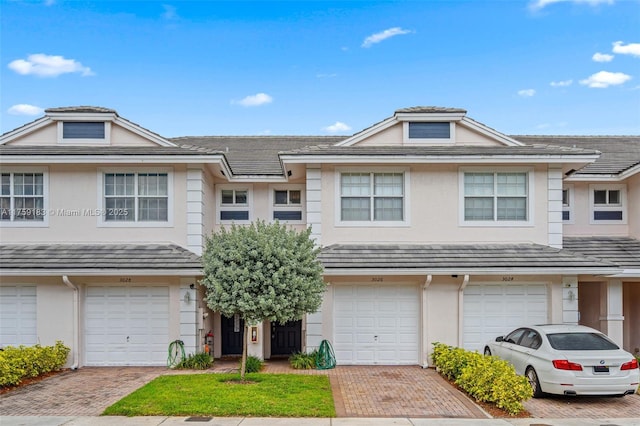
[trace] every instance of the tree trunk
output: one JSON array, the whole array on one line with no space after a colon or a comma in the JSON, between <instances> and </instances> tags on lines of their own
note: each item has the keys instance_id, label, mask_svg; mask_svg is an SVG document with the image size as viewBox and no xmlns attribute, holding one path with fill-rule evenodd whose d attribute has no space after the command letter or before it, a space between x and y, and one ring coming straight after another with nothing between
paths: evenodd
<instances>
[{"instance_id":1,"label":"tree trunk","mask_svg":"<svg viewBox=\"0 0 640 426\"><path fill-rule=\"evenodd\" d=\"M247 351L248 347L247 344L248 326L246 320L243 329L243 336L242 341L243 341L242 345L243 349L241 364L241 369L240 371L241 379L243 382L245 378L246 368Z\"/></svg>"}]
</instances>

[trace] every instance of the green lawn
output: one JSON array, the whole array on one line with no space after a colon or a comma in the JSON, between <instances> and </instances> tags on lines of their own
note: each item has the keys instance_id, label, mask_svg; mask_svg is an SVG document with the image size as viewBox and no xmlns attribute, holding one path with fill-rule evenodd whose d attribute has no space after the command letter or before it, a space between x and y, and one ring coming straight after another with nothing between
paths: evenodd
<instances>
[{"instance_id":1,"label":"green lawn","mask_svg":"<svg viewBox=\"0 0 640 426\"><path fill-rule=\"evenodd\" d=\"M212 416L298 417L335 417L335 411L329 378L323 375L260 374L247 374L246 379L254 383L242 384L237 382L239 374L217 374L171 375L159 377L107 408L102 415L147 416L155 415L178 416L203 415Z\"/></svg>"}]
</instances>

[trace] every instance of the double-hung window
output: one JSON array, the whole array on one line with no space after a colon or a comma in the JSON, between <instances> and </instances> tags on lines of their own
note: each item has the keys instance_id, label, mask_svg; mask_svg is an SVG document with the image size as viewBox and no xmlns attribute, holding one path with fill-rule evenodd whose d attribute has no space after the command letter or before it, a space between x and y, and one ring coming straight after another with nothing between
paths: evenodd
<instances>
[{"instance_id":1,"label":"double-hung window","mask_svg":"<svg viewBox=\"0 0 640 426\"><path fill-rule=\"evenodd\" d=\"M474 224L490 223L515 224L527 224L531 219L531 213L530 176L532 172L526 171L464 171L462 175L463 197L463 222Z\"/></svg>"},{"instance_id":2,"label":"double-hung window","mask_svg":"<svg viewBox=\"0 0 640 426\"><path fill-rule=\"evenodd\" d=\"M591 223L608 224L622 224L626 223L626 185L590 185Z\"/></svg>"},{"instance_id":3,"label":"double-hung window","mask_svg":"<svg viewBox=\"0 0 640 426\"><path fill-rule=\"evenodd\" d=\"M37 224L44 225L47 217L46 202L46 173L43 171L34 172L30 171L3 172L0 175L0 222L24 225Z\"/></svg>"},{"instance_id":4,"label":"double-hung window","mask_svg":"<svg viewBox=\"0 0 640 426\"><path fill-rule=\"evenodd\" d=\"M104 193L102 218L105 223L170 223L170 174L166 172L106 172L103 176Z\"/></svg>"},{"instance_id":5,"label":"double-hung window","mask_svg":"<svg viewBox=\"0 0 640 426\"><path fill-rule=\"evenodd\" d=\"M340 176L339 188L340 194L340 214L339 221L344 222L378 222L397 223L406 221L405 202L405 181L406 177L404 172L342 172Z\"/></svg>"}]
</instances>

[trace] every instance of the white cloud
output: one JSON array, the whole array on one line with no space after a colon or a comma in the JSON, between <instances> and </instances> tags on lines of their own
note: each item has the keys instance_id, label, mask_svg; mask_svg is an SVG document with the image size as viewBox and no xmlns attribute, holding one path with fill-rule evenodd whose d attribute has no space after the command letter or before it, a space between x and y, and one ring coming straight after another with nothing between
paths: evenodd
<instances>
[{"instance_id":1,"label":"white cloud","mask_svg":"<svg viewBox=\"0 0 640 426\"><path fill-rule=\"evenodd\" d=\"M254 95L247 96L239 101L232 101L233 104L238 104L247 107L259 106L271 103L273 100L273 98L267 94L263 93L258 93Z\"/></svg>"},{"instance_id":2,"label":"white cloud","mask_svg":"<svg viewBox=\"0 0 640 426\"><path fill-rule=\"evenodd\" d=\"M556 81L552 81L550 84L550 86L555 87L565 87L570 86L573 82L573 80L569 79L570 80Z\"/></svg>"},{"instance_id":3,"label":"white cloud","mask_svg":"<svg viewBox=\"0 0 640 426\"><path fill-rule=\"evenodd\" d=\"M345 132L351 130L351 127L344 123L339 121L337 121L337 122L329 126L323 128L324 131L331 133Z\"/></svg>"},{"instance_id":4,"label":"white cloud","mask_svg":"<svg viewBox=\"0 0 640 426\"><path fill-rule=\"evenodd\" d=\"M623 73L618 72L614 73L606 71L601 71L592 75L586 79L580 81L580 84L585 85L591 88L606 88L610 86L623 84L627 81L631 79L631 76Z\"/></svg>"},{"instance_id":5,"label":"white cloud","mask_svg":"<svg viewBox=\"0 0 640 426\"><path fill-rule=\"evenodd\" d=\"M33 116L43 114L44 110L43 108L37 106L26 104L17 104L10 107L7 111L9 114L16 115L22 115Z\"/></svg>"},{"instance_id":6,"label":"white cloud","mask_svg":"<svg viewBox=\"0 0 640 426\"><path fill-rule=\"evenodd\" d=\"M163 4L162 6L164 10L162 16L164 19L171 20L176 19L178 16L176 7L169 5Z\"/></svg>"},{"instance_id":7,"label":"white cloud","mask_svg":"<svg viewBox=\"0 0 640 426\"><path fill-rule=\"evenodd\" d=\"M555 3L568 2L579 4L587 4L591 6L596 6L600 4L613 4L615 0L535 0L529 3L529 8L535 11L540 10L547 6Z\"/></svg>"},{"instance_id":8,"label":"white cloud","mask_svg":"<svg viewBox=\"0 0 640 426\"><path fill-rule=\"evenodd\" d=\"M365 38L361 46L365 48L369 48L374 44L378 43L384 40L398 35L402 35L407 34L413 31L403 29L400 27L394 27L385 30L381 32L373 34Z\"/></svg>"},{"instance_id":9,"label":"white cloud","mask_svg":"<svg viewBox=\"0 0 640 426\"><path fill-rule=\"evenodd\" d=\"M609 62L613 60L614 59L614 55L606 54L597 52L592 56L592 60L596 62Z\"/></svg>"},{"instance_id":10,"label":"white cloud","mask_svg":"<svg viewBox=\"0 0 640 426\"><path fill-rule=\"evenodd\" d=\"M536 92L535 89L522 89L524 90L520 90L517 92L519 96L524 97L530 97L534 96Z\"/></svg>"},{"instance_id":11,"label":"white cloud","mask_svg":"<svg viewBox=\"0 0 640 426\"><path fill-rule=\"evenodd\" d=\"M628 54L634 56L640 57L640 43L631 43L624 45L622 41L617 41L613 43L613 52L620 54Z\"/></svg>"},{"instance_id":12,"label":"white cloud","mask_svg":"<svg viewBox=\"0 0 640 426\"><path fill-rule=\"evenodd\" d=\"M71 73L79 73L83 76L90 76L94 74L90 68L85 66L73 59L67 59L62 56L57 55L35 54L30 54L26 60L20 58L9 63L8 67L19 74L24 75L35 75L41 77L55 77L62 74Z\"/></svg>"}]
</instances>

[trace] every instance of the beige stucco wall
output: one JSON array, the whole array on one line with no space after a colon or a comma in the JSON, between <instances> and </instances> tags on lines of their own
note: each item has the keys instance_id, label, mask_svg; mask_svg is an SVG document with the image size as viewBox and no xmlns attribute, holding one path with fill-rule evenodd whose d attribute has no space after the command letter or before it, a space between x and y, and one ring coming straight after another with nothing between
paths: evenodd
<instances>
[{"instance_id":1,"label":"beige stucco wall","mask_svg":"<svg viewBox=\"0 0 640 426\"><path fill-rule=\"evenodd\" d=\"M289 185L303 185L301 189L304 198L305 194L304 179L297 179L284 183L277 183L257 182L248 184L252 189L252 201L249 207L250 211L250 216L253 221L259 220L263 220L267 222L272 222L272 207L270 203L270 195L274 185L280 188L285 188ZM212 226L212 231L216 231L223 227L228 227L232 224L228 223L220 224L216 214L216 207L219 202L219 189L218 185L231 185L240 188L248 186L241 184L229 184L228 182L217 179L214 184L213 194L205 194L205 227ZM306 224L287 224L292 228L298 230L306 229ZM306 221L304 208L303 210L302 220ZM302 204L303 209L305 205L304 199Z\"/></svg>"},{"instance_id":2,"label":"beige stucco wall","mask_svg":"<svg viewBox=\"0 0 640 426\"><path fill-rule=\"evenodd\" d=\"M111 145L118 146L157 146L157 144L147 139L142 137L131 131L112 123L111 128Z\"/></svg>"},{"instance_id":3,"label":"beige stucco wall","mask_svg":"<svg viewBox=\"0 0 640 426\"><path fill-rule=\"evenodd\" d=\"M461 296L460 289L463 279L462 274L456 277L448 276L433 276L430 284L422 297L423 290L419 291L421 316L419 330L420 336L419 347L424 349L429 363L433 343L438 342L458 346L461 339L460 332L463 328L464 313L460 309ZM547 322L552 323L561 323L563 315L562 296L562 276L513 276L514 283L545 283L547 287ZM334 294L333 289L341 285L362 283L371 284L373 276L332 276L325 277L328 287L322 307L323 337L330 341L334 340L333 304ZM394 284L412 284L420 289L425 282L427 276L403 276L385 275L381 272L385 285ZM502 283L502 276L487 275L483 276L475 276L471 275L468 283Z\"/></svg>"},{"instance_id":4,"label":"beige stucco wall","mask_svg":"<svg viewBox=\"0 0 640 426\"><path fill-rule=\"evenodd\" d=\"M398 123L371 136L356 145L360 146L403 145L403 123ZM493 146L501 144L492 139L458 123L456 123L454 132L455 136L455 140L454 144L465 145L475 145ZM417 145L414 142L409 145ZM429 143L423 143L423 145L429 145Z\"/></svg>"},{"instance_id":5,"label":"beige stucco wall","mask_svg":"<svg viewBox=\"0 0 640 426\"><path fill-rule=\"evenodd\" d=\"M640 240L640 173L638 173L627 180L627 193L629 209L628 211L629 225L629 236Z\"/></svg>"},{"instance_id":6,"label":"beige stucco wall","mask_svg":"<svg viewBox=\"0 0 640 426\"><path fill-rule=\"evenodd\" d=\"M45 126L26 135L12 141L7 145L53 145L57 144L57 123L52 123Z\"/></svg>"},{"instance_id":7,"label":"beige stucco wall","mask_svg":"<svg viewBox=\"0 0 640 426\"><path fill-rule=\"evenodd\" d=\"M639 212L638 207L631 207L631 204L639 202L640 198L632 198L632 195L636 196L639 194L630 194L629 187L627 183L627 224L590 224L590 217L591 213L589 197L589 186L595 182L567 182L567 184L572 185L574 194L573 216L574 218L573 223L565 223L563 226L563 234L566 236L628 236L630 229L629 223L634 222L636 227L640 227L637 223L640 219L637 215L633 218L631 213L634 211ZM639 192L635 188L633 192Z\"/></svg>"},{"instance_id":8,"label":"beige stucco wall","mask_svg":"<svg viewBox=\"0 0 640 426\"><path fill-rule=\"evenodd\" d=\"M514 227L492 226L473 227L459 225L459 211L460 207L459 194L459 166L446 165L414 165L409 168L410 178L410 193L408 197L410 221L409 226L385 226L381 224L374 226L345 226L336 224L336 212L339 208L339 201L336 197L336 167L324 165L322 171L322 244L327 245L337 243L360 242L404 242L408 243L431 242L531 242L546 244L548 240L547 185L547 174L544 166L538 166L534 169L533 208L534 226L518 226ZM348 170L350 166L345 166L341 169ZM373 164L369 169L376 169Z\"/></svg>"},{"instance_id":9,"label":"beige stucco wall","mask_svg":"<svg viewBox=\"0 0 640 426\"><path fill-rule=\"evenodd\" d=\"M103 189L98 187L99 169L110 170L144 171L145 167L138 165L83 165L67 165L53 164L48 167L49 185L48 209L51 213L48 218L48 227L30 227L0 226L0 232L3 243L52 242L123 242L133 243L156 242L172 242L186 247L186 167L182 165L173 165L173 203L170 207L173 211L173 225L164 227L146 227L141 222L139 226L118 227L114 226L104 227L99 226L99 218L94 215L82 213L86 210L95 211L98 207L98 197L102 196Z\"/></svg>"},{"instance_id":10,"label":"beige stucco wall","mask_svg":"<svg viewBox=\"0 0 640 426\"><path fill-rule=\"evenodd\" d=\"M0 285L33 284L37 285L36 300L37 342L42 345L53 345L58 339L71 349L66 367L72 366L73 360L74 340L74 315L73 292L62 280L62 276L42 277L13 277L1 276ZM131 278L132 282L124 284L120 282L120 277L69 277L70 281L79 288L79 366L84 365L84 348L85 342L83 338L85 326L84 303L85 288L89 285L133 286L155 284L168 285L170 290L169 310L169 342L180 338L180 279L176 277L127 277L125 273L122 278Z\"/></svg>"},{"instance_id":11,"label":"beige stucco wall","mask_svg":"<svg viewBox=\"0 0 640 426\"><path fill-rule=\"evenodd\" d=\"M28 134L14 140L10 142L10 145L58 145L58 122L54 121L43 127ZM124 128L111 121L110 130L111 134L110 139L110 145L123 146L157 146L157 144L129 130ZM95 145L103 145L101 144L92 144ZM64 143L66 145L71 143Z\"/></svg>"}]
</instances>

